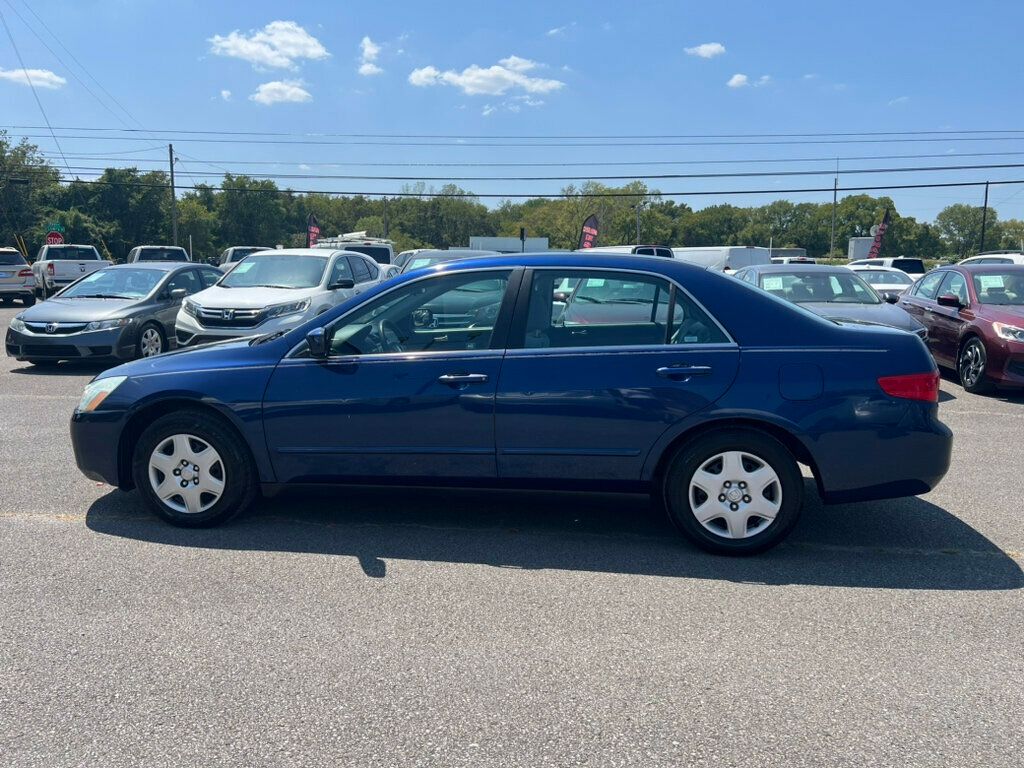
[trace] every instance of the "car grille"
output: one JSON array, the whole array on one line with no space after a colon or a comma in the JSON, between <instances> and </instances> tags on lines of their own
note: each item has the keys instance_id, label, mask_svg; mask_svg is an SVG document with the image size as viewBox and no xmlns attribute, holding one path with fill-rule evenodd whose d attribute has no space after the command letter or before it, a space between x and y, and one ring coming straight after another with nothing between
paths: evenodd
<instances>
[{"instance_id":1,"label":"car grille","mask_svg":"<svg viewBox=\"0 0 1024 768\"><path fill-rule=\"evenodd\" d=\"M43 335L65 335L77 333L84 331L87 327L87 323L55 323L51 324L36 322L25 322L27 328L31 333ZM53 331L47 331L48 324L55 326Z\"/></svg>"},{"instance_id":2,"label":"car grille","mask_svg":"<svg viewBox=\"0 0 1024 768\"><path fill-rule=\"evenodd\" d=\"M216 328L252 328L263 322L264 318L262 309L233 309L207 308L199 308L196 318L201 326Z\"/></svg>"},{"instance_id":3,"label":"car grille","mask_svg":"<svg viewBox=\"0 0 1024 768\"><path fill-rule=\"evenodd\" d=\"M21 346L22 355L28 357L58 357L67 358L80 356L77 347L70 345L39 345L27 344Z\"/></svg>"}]
</instances>

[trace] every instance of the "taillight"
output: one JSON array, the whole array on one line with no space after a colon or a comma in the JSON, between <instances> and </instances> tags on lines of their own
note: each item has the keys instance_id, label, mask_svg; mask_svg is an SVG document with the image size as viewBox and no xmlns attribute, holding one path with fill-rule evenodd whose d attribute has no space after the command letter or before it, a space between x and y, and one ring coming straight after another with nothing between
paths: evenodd
<instances>
[{"instance_id":1,"label":"taillight","mask_svg":"<svg viewBox=\"0 0 1024 768\"><path fill-rule=\"evenodd\" d=\"M18 277L24 278L31 277L32 273L31 269L27 268L18 272Z\"/></svg>"},{"instance_id":2,"label":"taillight","mask_svg":"<svg viewBox=\"0 0 1024 768\"><path fill-rule=\"evenodd\" d=\"M940 377L938 371L933 372L883 377L878 378L878 384L885 393L896 398L933 402L938 402Z\"/></svg>"},{"instance_id":3,"label":"taillight","mask_svg":"<svg viewBox=\"0 0 1024 768\"><path fill-rule=\"evenodd\" d=\"M48 274L53 275L55 274L55 267L54 263L51 262L47 264L47 270Z\"/></svg>"}]
</instances>

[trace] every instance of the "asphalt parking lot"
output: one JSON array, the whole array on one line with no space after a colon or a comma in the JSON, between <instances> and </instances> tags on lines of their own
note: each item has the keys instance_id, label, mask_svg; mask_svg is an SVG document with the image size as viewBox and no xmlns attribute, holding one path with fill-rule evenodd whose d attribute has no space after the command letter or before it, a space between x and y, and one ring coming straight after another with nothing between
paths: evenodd
<instances>
[{"instance_id":1,"label":"asphalt parking lot","mask_svg":"<svg viewBox=\"0 0 1024 768\"><path fill-rule=\"evenodd\" d=\"M677 538L643 497L361 489L279 496L220 530L186 531L170 528L140 509L137 498L87 480L75 468L68 439L67 420L94 368L67 365L45 372L3 357L0 374L0 766L219 766L412 765L1018 766L1024 745L1024 526L1022 520L1024 397L972 397L947 378L940 415L957 433L953 467L940 489L923 498L822 508L811 486L803 520L788 542L764 556L738 560L706 555ZM0 308L0 329L19 310Z\"/></svg>"}]
</instances>

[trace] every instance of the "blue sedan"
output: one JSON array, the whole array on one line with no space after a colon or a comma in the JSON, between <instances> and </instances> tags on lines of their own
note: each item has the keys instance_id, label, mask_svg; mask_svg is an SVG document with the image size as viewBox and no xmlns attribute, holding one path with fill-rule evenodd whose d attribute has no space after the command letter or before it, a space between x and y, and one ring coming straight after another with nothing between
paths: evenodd
<instances>
[{"instance_id":1,"label":"blue sedan","mask_svg":"<svg viewBox=\"0 0 1024 768\"><path fill-rule=\"evenodd\" d=\"M749 554L767 549L785 538L801 512L804 488L800 465L808 466L826 503L925 494L941 480L949 465L952 437L938 417L938 375L935 364L919 337L884 327L837 323L821 318L742 282L677 261L633 256L549 253L465 260L406 274L369 291L292 330L137 361L106 371L88 385L70 424L76 459L85 476L138 492L158 515L178 526L208 526L223 522L250 505L259 493L294 484L374 484L530 487L650 492L663 504L675 526L697 545L718 553ZM563 286L574 285L569 312Z\"/></svg>"}]
</instances>

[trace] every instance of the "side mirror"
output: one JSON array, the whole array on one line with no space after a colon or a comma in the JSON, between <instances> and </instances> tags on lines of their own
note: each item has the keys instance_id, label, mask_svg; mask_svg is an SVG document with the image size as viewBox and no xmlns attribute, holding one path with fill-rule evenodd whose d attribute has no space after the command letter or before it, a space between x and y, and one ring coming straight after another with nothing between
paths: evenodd
<instances>
[{"instance_id":1,"label":"side mirror","mask_svg":"<svg viewBox=\"0 0 1024 768\"><path fill-rule=\"evenodd\" d=\"M958 309L963 306L957 296L950 294L945 294L937 297L937 302L940 306L956 308Z\"/></svg>"},{"instance_id":2,"label":"side mirror","mask_svg":"<svg viewBox=\"0 0 1024 768\"><path fill-rule=\"evenodd\" d=\"M327 335L324 327L318 327L309 331L306 336L306 341L309 349L310 357L317 359L324 359L328 356L327 341Z\"/></svg>"},{"instance_id":3,"label":"side mirror","mask_svg":"<svg viewBox=\"0 0 1024 768\"><path fill-rule=\"evenodd\" d=\"M886 303L891 304L897 304L899 300L899 294L889 291L885 291L887 292L883 292L881 297Z\"/></svg>"},{"instance_id":4,"label":"side mirror","mask_svg":"<svg viewBox=\"0 0 1024 768\"><path fill-rule=\"evenodd\" d=\"M173 301L180 301L184 299L188 294L187 290L183 288L178 288L170 291L169 295L169 299Z\"/></svg>"},{"instance_id":5,"label":"side mirror","mask_svg":"<svg viewBox=\"0 0 1024 768\"><path fill-rule=\"evenodd\" d=\"M355 288L355 281L351 279L339 279L328 286L328 290L336 290L340 289L345 290Z\"/></svg>"}]
</instances>

